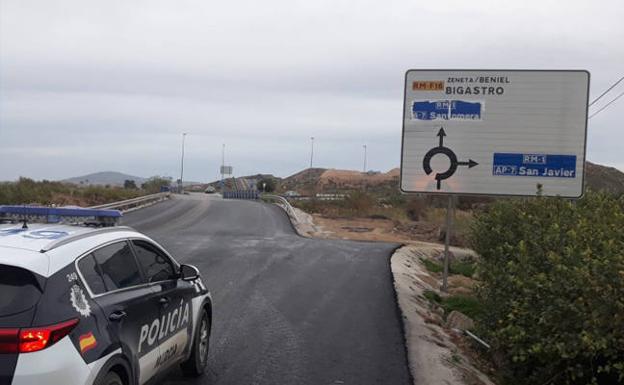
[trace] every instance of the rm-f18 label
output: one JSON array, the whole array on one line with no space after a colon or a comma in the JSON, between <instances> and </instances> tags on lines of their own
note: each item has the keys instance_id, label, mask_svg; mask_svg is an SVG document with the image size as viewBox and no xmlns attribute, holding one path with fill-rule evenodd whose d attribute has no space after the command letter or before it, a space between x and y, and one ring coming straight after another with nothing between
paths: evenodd
<instances>
[{"instance_id":1,"label":"rm-f18 label","mask_svg":"<svg viewBox=\"0 0 624 385\"><path fill-rule=\"evenodd\" d=\"M493 175L498 176L517 176L540 177L571 178L576 178L576 155L570 155L533 154L511 153L495 153L493 161Z\"/></svg>"}]
</instances>

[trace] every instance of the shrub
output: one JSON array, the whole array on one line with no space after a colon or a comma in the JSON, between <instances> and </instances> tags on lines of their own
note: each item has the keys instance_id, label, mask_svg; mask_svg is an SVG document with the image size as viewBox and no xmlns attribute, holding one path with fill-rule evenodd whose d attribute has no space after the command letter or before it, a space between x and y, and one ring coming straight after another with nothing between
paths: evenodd
<instances>
[{"instance_id":1,"label":"shrub","mask_svg":"<svg viewBox=\"0 0 624 385\"><path fill-rule=\"evenodd\" d=\"M423 296L429 301L439 306L444 310L444 314L447 315L452 311L456 310L472 318L477 317L483 312L483 307L477 298L471 297L472 296L458 295L445 297L441 297L437 292L430 290L423 290Z\"/></svg>"},{"instance_id":2,"label":"shrub","mask_svg":"<svg viewBox=\"0 0 624 385\"><path fill-rule=\"evenodd\" d=\"M141 188L148 194L157 193L161 191L161 187L166 186L171 186L171 179L169 178L157 176L153 176L141 184Z\"/></svg>"},{"instance_id":3,"label":"shrub","mask_svg":"<svg viewBox=\"0 0 624 385\"><path fill-rule=\"evenodd\" d=\"M375 199L370 195L364 192L358 191L354 191L347 196L344 202L346 207L356 213L360 213L360 214L368 212L372 208L376 205Z\"/></svg>"},{"instance_id":4,"label":"shrub","mask_svg":"<svg viewBox=\"0 0 624 385\"><path fill-rule=\"evenodd\" d=\"M455 274L462 275L469 278L473 277L475 270L475 263L471 261L454 260L450 264L449 269L451 274Z\"/></svg>"},{"instance_id":5,"label":"shrub","mask_svg":"<svg viewBox=\"0 0 624 385\"><path fill-rule=\"evenodd\" d=\"M440 295L434 291L430 290L426 290L423 292L423 296L431 302L438 304L442 302L442 299Z\"/></svg>"},{"instance_id":6,"label":"shrub","mask_svg":"<svg viewBox=\"0 0 624 385\"><path fill-rule=\"evenodd\" d=\"M443 265L439 263L434 261L427 258L420 258L421 261L429 272L438 273L443 271Z\"/></svg>"},{"instance_id":7,"label":"shrub","mask_svg":"<svg viewBox=\"0 0 624 385\"><path fill-rule=\"evenodd\" d=\"M62 205L70 205L89 206L132 198L141 195L142 191L112 187L94 186L81 187L68 183L48 181L47 180L37 181L27 178L21 178L16 182L4 182L0 183L0 204L36 204L49 205L53 204Z\"/></svg>"},{"instance_id":8,"label":"shrub","mask_svg":"<svg viewBox=\"0 0 624 385\"><path fill-rule=\"evenodd\" d=\"M454 260L449 262L449 274L462 275L466 277L470 278L474 275L475 269L475 263L471 261ZM419 258L425 267L429 272L438 273L443 272L443 263L439 262L426 258Z\"/></svg>"},{"instance_id":9,"label":"shrub","mask_svg":"<svg viewBox=\"0 0 624 385\"><path fill-rule=\"evenodd\" d=\"M472 318L477 318L482 314L483 310L483 306L477 298L469 296L461 295L457 295L453 296L450 296L442 299L441 305L445 312L447 314L455 310L456 310Z\"/></svg>"},{"instance_id":10,"label":"shrub","mask_svg":"<svg viewBox=\"0 0 624 385\"><path fill-rule=\"evenodd\" d=\"M124 188L127 189L137 189L136 182L133 180L128 180L128 179L124 181Z\"/></svg>"},{"instance_id":11,"label":"shrub","mask_svg":"<svg viewBox=\"0 0 624 385\"><path fill-rule=\"evenodd\" d=\"M539 198L497 201L488 211L478 214L473 225L471 238L474 249L481 255L478 269L482 282L476 291L486 310L478 319L480 332L492 343L499 361L503 363L507 372L506 379L512 378L514 384L615 384L624 382L624 230L623 201L603 194L588 192L584 198L576 202L555 198Z\"/></svg>"},{"instance_id":12,"label":"shrub","mask_svg":"<svg viewBox=\"0 0 624 385\"><path fill-rule=\"evenodd\" d=\"M273 192L276 190L277 186L277 182L275 178L267 177L260 179L257 183L257 188L259 191L268 192Z\"/></svg>"},{"instance_id":13,"label":"shrub","mask_svg":"<svg viewBox=\"0 0 624 385\"><path fill-rule=\"evenodd\" d=\"M407 215L410 219L414 221L418 221L422 219L424 215L427 208L427 204L425 198L419 197L412 197L407 203L406 207L406 211Z\"/></svg>"}]
</instances>

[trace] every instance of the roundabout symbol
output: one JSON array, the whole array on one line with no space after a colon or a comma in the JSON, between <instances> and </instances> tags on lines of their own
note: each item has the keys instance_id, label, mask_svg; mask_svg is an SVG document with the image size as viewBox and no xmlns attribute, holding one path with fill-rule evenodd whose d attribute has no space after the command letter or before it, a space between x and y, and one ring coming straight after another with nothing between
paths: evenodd
<instances>
[{"instance_id":1,"label":"roundabout symbol","mask_svg":"<svg viewBox=\"0 0 624 385\"><path fill-rule=\"evenodd\" d=\"M433 171L431 164L432 157L438 154L446 155L449 158L450 164L449 168L445 172L435 174L435 178L437 182L437 190L441 190L441 181L450 178L457 170L458 166L467 166L471 168L479 164L470 158L468 161L458 161L457 155L449 148L444 146L443 141L446 134L443 128L440 129L437 135L439 138L439 145L429 150L425 155L423 161L423 168L426 174L430 175Z\"/></svg>"}]
</instances>

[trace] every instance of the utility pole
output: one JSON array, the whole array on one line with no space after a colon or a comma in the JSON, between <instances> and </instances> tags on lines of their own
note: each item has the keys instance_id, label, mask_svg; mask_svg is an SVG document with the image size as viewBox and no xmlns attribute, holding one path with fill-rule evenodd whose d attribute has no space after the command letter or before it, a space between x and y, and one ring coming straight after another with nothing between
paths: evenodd
<instances>
[{"instance_id":1,"label":"utility pole","mask_svg":"<svg viewBox=\"0 0 624 385\"><path fill-rule=\"evenodd\" d=\"M313 158L314 152L314 138L313 136L309 139L311 139L311 145L310 164L309 176L310 190L310 195L312 196L314 195L314 191L312 177Z\"/></svg>"},{"instance_id":2,"label":"utility pole","mask_svg":"<svg viewBox=\"0 0 624 385\"><path fill-rule=\"evenodd\" d=\"M367 145L363 145L364 153L363 171L363 173L366 173L367 163Z\"/></svg>"},{"instance_id":3,"label":"utility pole","mask_svg":"<svg viewBox=\"0 0 624 385\"><path fill-rule=\"evenodd\" d=\"M310 164L310 169L312 169L313 165L314 146L314 137L311 137L311 147Z\"/></svg>"},{"instance_id":4,"label":"utility pole","mask_svg":"<svg viewBox=\"0 0 624 385\"><path fill-rule=\"evenodd\" d=\"M188 133L182 133L182 146L181 165L181 169L180 184L179 189L182 194L183 192L183 183L184 163L185 143L185 138L187 134Z\"/></svg>"}]
</instances>

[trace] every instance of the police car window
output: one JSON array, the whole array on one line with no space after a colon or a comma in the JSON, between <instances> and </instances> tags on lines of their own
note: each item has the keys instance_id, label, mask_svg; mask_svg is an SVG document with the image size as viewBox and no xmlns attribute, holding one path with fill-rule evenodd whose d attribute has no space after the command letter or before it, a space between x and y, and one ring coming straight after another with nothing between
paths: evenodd
<instances>
[{"instance_id":1,"label":"police car window","mask_svg":"<svg viewBox=\"0 0 624 385\"><path fill-rule=\"evenodd\" d=\"M133 243L137 258L146 275L148 282L157 282L172 279L176 277L175 270L169 258L155 246L145 241L135 240Z\"/></svg>"},{"instance_id":2,"label":"police car window","mask_svg":"<svg viewBox=\"0 0 624 385\"><path fill-rule=\"evenodd\" d=\"M105 286L108 291L124 288L137 285L143 283L133 254L127 242L119 242L104 247L93 252L96 261L100 268Z\"/></svg>"},{"instance_id":3,"label":"police car window","mask_svg":"<svg viewBox=\"0 0 624 385\"><path fill-rule=\"evenodd\" d=\"M93 255L89 253L89 255L81 259L78 263L78 268L90 289L93 294L100 294L105 292L106 290L103 279L99 272Z\"/></svg>"},{"instance_id":4,"label":"police car window","mask_svg":"<svg viewBox=\"0 0 624 385\"><path fill-rule=\"evenodd\" d=\"M35 275L27 270L21 268L5 265L0 265L0 317L23 312L32 307L39 301L42 293L40 284Z\"/></svg>"}]
</instances>

